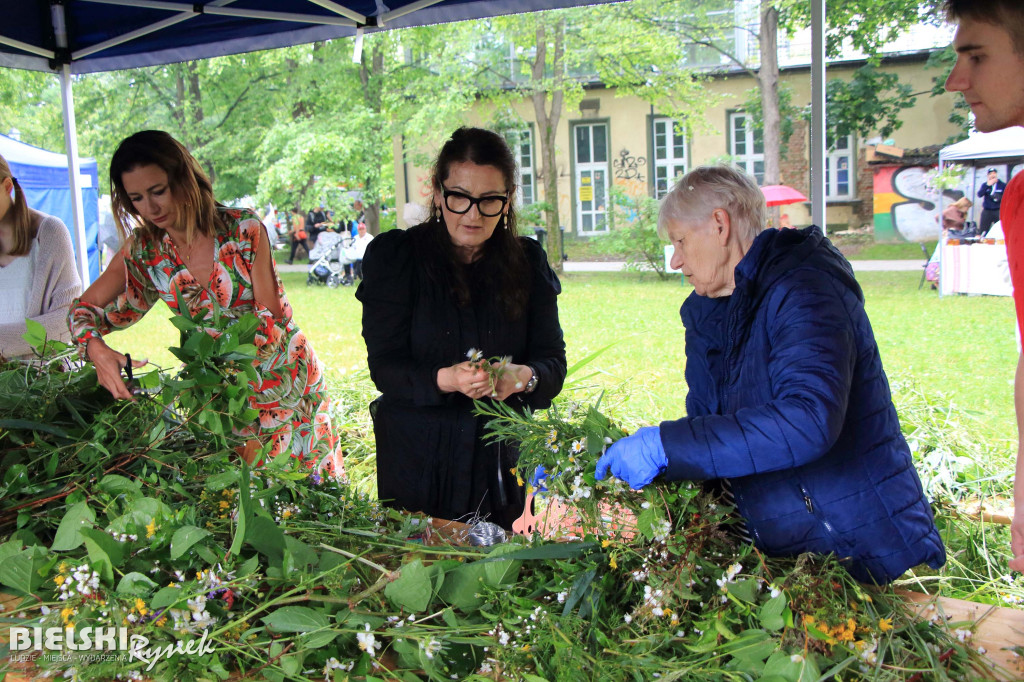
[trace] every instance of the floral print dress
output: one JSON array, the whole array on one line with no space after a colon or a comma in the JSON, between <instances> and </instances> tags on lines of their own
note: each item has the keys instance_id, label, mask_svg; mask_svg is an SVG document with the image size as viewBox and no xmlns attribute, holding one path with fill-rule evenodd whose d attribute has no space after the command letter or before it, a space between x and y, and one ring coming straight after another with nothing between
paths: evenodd
<instances>
[{"instance_id":1,"label":"floral print dress","mask_svg":"<svg viewBox=\"0 0 1024 682\"><path fill-rule=\"evenodd\" d=\"M309 467L328 467L332 475L342 476L341 455L327 410L329 403L324 384L323 368L306 336L295 323L273 260L271 264L283 313L276 320L271 311L255 300L251 275L260 238L265 235L264 226L252 211L220 208L223 224L215 235L214 267L209 282L202 284L188 270L170 237L165 232L159 240L147 239L137 232L125 247L126 290L104 308L75 299L68 317L73 339L83 353L88 340L131 325L141 319L160 298L177 314L179 297L191 315L212 319L217 306L228 327L237 317L253 312L260 321L256 334L257 357L253 362L261 377L250 405L259 412L259 421L242 435L254 435L264 442L272 440L271 458L291 447L291 456ZM224 329L207 328L207 332L215 336Z\"/></svg>"}]
</instances>

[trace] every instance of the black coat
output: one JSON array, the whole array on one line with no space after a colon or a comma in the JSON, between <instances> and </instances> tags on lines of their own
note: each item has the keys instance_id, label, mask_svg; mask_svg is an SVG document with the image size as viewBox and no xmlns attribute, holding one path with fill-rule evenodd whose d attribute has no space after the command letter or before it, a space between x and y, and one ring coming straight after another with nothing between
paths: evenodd
<instances>
[{"instance_id":1,"label":"black coat","mask_svg":"<svg viewBox=\"0 0 1024 682\"><path fill-rule=\"evenodd\" d=\"M484 419L472 415L473 401L461 393L442 394L436 384L437 370L465 361L469 348L480 349L486 357L511 355L513 363L531 365L540 381L532 394L514 393L506 402L517 407L546 408L561 390L566 373L565 347L555 299L562 289L540 246L531 239L521 238L529 266L529 300L525 313L517 320L510 319L480 273L480 262L464 266L473 296L473 304L459 307L450 289L431 278L422 261L429 225L421 225L405 231L395 230L379 235L369 244L363 262L363 280L355 294L363 305L362 325L371 377L382 396L371 406L377 447L378 497L387 505L449 519L467 518L476 512L507 528L523 511L523 490L511 472L519 456L515 448L482 441Z\"/></svg>"}]
</instances>

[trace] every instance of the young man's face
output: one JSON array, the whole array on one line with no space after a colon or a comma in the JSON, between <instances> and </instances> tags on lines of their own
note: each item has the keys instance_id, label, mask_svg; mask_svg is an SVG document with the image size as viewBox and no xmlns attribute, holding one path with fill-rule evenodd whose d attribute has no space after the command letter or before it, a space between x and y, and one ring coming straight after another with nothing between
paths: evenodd
<instances>
[{"instance_id":1,"label":"young man's face","mask_svg":"<svg viewBox=\"0 0 1024 682\"><path fill-rule=\"evenodd\" d=\"M962 18L959 23L953 43L958 55L956 63L945 84L947 91L962 92L975 117L975 127L983 133L1017 125L1024 125L1024 57L1015 52L1010 34L1003 26Z\"/></svg>"}]
</instances>

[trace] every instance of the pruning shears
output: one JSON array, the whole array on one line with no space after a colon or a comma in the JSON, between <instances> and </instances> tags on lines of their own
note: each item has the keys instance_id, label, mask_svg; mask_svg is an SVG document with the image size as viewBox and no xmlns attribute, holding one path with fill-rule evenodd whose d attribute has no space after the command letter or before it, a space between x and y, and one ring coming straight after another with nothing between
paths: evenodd
<instances>
[{"instance_id":1,"label":"pruning shears","mask_svg":"<svg viewBox=\"0 0 1024 682\"><path fill-rule=\"evenodd\" d=\"M152 395L160 392L160 389L146 389L139 386L134 378L132 362L130 353L125 353L126 362L124 368L126 376L126 386L132 395Z\"/></svg>"}]
</instances>

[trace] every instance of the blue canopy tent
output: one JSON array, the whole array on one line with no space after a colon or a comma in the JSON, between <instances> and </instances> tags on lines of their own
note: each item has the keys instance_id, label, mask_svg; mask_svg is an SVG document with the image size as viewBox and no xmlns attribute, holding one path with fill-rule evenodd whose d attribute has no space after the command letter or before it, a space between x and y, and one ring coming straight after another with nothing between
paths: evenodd
<instances>
[{"instance_id":1,"label":"blue canopy tent","mask_svg":"<svg viewBox=\"0 0 1024 682\"><path fill-rule=\"evenodd\" d=\"M62 83L66 143L72 187L78 182L78 155L72 92L72 74L142 67L286 46L354 35L358 57L363 32L448 22L498 15L616 1L612 0L201 0L186 3L163 0L0 0L0 66L57 72ZM806 0L812 7L812 97L811 170L812 217L815 223L824 225L825 0ZM85 243L81 204L75 203L75 226ZM84 281L88 282L85 251L77 254Z\"/></svg>"},{"instance_id":2,"label":"blue canopy tent","mask_svg":"<svg viewBox=\"0 0 1024 682\"><path fill-rule=\"evenodd\" d=\"M0 135L0 154L6 159L26 196L29 206L37 210L60 218L70 228L73 243L79 238L74 229L74 216L68 172L68 160L65 154L52 152L29 145L4 135ZM95 279L99 275L98 228L98 168L95 159L80 159L81 198L85 223L85 243L91 279Z\"/></svg>"}]
</instances>

